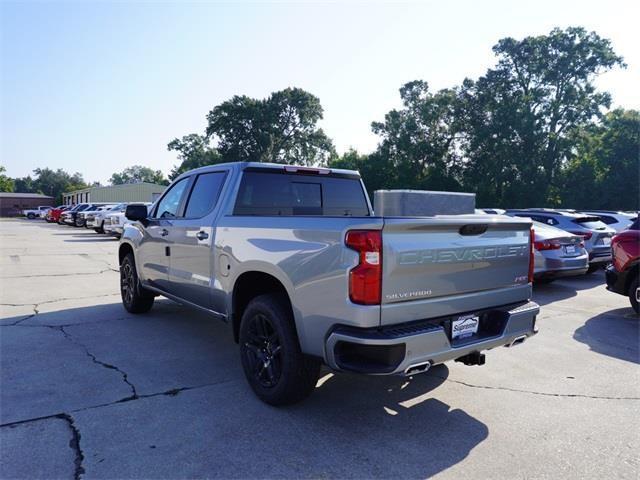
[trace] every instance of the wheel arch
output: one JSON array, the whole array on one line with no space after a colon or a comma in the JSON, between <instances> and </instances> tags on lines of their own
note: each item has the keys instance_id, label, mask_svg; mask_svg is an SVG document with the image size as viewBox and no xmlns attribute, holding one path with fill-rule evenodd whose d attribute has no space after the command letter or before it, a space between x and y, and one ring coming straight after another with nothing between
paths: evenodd
<instances>
[{"instance_id":1,"label":"wheel arch","mask_svg":"<svg viewBox=\"0 0 640 480\"><path fill-rule=\"evenodd\" d=\"M233 336L235 341L239 342L239 333L240 323L243 314L250 301L260 295L269 294L276 294L281 296L286 303L286 307L290 310L291 315L294 320L294 325L299 342L300 340L300 334L291 297L284 283L274 275L258 270L250 270L244 272L237 277L234 283L231 298L231 321L233 329Z\"/></svg>"},{"instance_id":2,"label":"wheel arch","mask_svg":"<svg viewBox=\"0 0 640 480\"><path fill-rule=\"evenodd\" d=\"M135 255L133 246L128 242L121 242L121 243L118 250L118 264L121 265L123 261L127 254L131 253L134 257L134 262L135 260Z\"/></svg>"}]
</instances>

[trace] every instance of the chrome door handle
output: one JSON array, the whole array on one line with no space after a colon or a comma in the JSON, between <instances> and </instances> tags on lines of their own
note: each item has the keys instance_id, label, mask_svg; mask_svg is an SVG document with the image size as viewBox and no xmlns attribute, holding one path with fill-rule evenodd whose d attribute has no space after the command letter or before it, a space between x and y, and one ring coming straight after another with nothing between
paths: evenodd
<instances>
[{"instance_id":1,"label":"chrome door handle","mask_svg":"<svg viewBox=\"0 0 640 480\"><path fill-rule=\"evenodd\" d=\"M196 235L196 238L199 240L204 240L208 239L209 236L208 233L207 233L203 231L199 231Z\"/></svg>"},{"instance_id":2,"label":"chrome door handle","mask_svg":"<svg viewBox=\"0 0 640 480\"><path fill-rule=\"evenodd\" d=\"M168 235L169 233L167 229L162 229L160 235L163 236L163 237Z\"/></svg>"}]
</instances>

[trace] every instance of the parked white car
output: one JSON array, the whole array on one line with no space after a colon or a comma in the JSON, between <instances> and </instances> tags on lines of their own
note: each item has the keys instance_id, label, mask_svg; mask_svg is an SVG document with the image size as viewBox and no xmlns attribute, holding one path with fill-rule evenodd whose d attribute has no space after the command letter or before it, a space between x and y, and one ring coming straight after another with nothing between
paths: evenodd
<instances>
[{"instance_id":1,"label":"parked white car","mask_svg":"<svg viewBox=\"0 0 640 480\"><path fill-rule=\"evenodd\" d=\"M582 210L579 212L599 217L601 221L611 228L613 228L617 233L629 227L638 216L638 213L631 213L619 211L591 210Z\"/></svg>"},{"instance_id":2,"label":"parked white car","mask_svg":"<svg viewBox=\"0 0 640 480\"><path fill-rule=\"evenodd\" d=\"M124 209L123 211L106 215L103 226L104 233L110 235L120 238L124 230L124 226L132 222L126 219ZM153 203L147 202L136 202L136 204L140 204L148 206L146 207L149 212Z\"/></svg>"},{"instance_id":3,"label":"parked white car","mask_svg":"<svg viewBox=\"0 0 640 480\"><path fill-rule=\"evenodd\" d=\"M39 206L33 209L26 209L22 211L22 214L29 219L44 218L46 214L49 210L53 208L52 206Z\"/></svg>"},{"instance_id":4,"label":"parked white car","mask_svg":"<svg viewBox=\"0 0 640 480\"><path fill-rule=\"evenodd\" d=\"M86 214L86 221L85 226L88 228L92 228L98 233L104 233L104 224L105 220L108 215L118 213L122 213L125 211L127 203L120 203L115 205L111 205L107 207L102 207L96 211L90 212Z\"/></svg>"}]
</instances>

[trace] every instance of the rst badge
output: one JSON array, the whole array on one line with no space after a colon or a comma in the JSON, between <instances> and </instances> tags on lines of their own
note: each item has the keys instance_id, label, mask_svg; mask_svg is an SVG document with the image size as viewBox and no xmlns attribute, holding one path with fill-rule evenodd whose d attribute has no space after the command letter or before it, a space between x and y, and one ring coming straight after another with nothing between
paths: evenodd
<instances>
[{"instance_id":1,"label":"rst badge","mask_svg":"<svg viewBox=\"0 0 640 480\"><path fill-rule=\"evenodd\" d=\"M479 321L479 317L476 315L465 315L460 317L452 322L452 331L451 329L452 340L465 338L473 335L478 332Z\"/></svg>"}]
</instances>

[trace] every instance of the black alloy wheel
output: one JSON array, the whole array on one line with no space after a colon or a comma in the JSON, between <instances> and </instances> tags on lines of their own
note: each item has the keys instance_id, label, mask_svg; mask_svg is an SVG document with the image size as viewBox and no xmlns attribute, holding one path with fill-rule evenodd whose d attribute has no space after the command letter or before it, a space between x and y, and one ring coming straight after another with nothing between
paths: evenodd
<instances>
[{"instance_id":1,"label":"black alloy wheel","mask_svg":"<svg viewBox=\"0 0 640 480\"><path fill-rule=\"evenodd\" d=\"M244 352L251 371L256 381L264 388L272 388L277 384L282 374L282 348L280 339L274 327L265 315L258 313L249 319L249 323L247 326L247 333Z\"/></svg>"}]
</instances>

